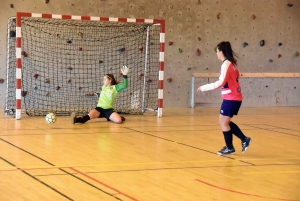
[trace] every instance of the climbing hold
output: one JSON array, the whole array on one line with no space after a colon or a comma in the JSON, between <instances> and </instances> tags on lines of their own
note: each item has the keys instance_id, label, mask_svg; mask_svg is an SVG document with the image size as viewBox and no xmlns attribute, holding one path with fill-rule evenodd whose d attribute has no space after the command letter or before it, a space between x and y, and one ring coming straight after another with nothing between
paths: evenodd
<instances>
[{"instance_id":1,"label":"climbing hold","mask_svg":"<svg viewBox=\"0 0 300 201\"><path fill-rule=\"evenodd\" d=\"M267 85L264 87L268 88L268 85Z\"/></svg>"},{"instance_id":2,"label":"climbing hold","mask_svg":"<svg viewBox=\"0 0 300 201\"><path fill-rule=\"evenodd\" d=\"M296 87L293 88L296 89Z\"/></svg>"},{"instance_id":3,"label":"climbing hold","mask_svg":"<svg viewBox=\"0 0 300 201\"><path fill-rule=\"evenodd\" d=\"M21 51L21 55L25 57L28 57L28 53L24 51Z\"/></svg>"},{"instance_id":4,"label":"climbing hold","mask_svg":"<svg viewBox=\"0 0 300 201\"><path fill-rule=\"evenodd\" d=\"M288 7L292 7L294 5L292 4L287 4Z\"/></svg>"},{"instance_id":5,"label":"climbing hold","mask_svg":"<svg viewBox=\"0 0 300 201\"><path fill-rule=\"evenodd\" d=\"M34 89L38 89L37 85L36 87L35 85Z\"/></svg>"},{"instance_id":6,"label":"climbing hold","mask_svg":"<svg viewBox=\"0 0 300 201\"><path fill-rule=\"evenodd\" d=\"M34 77L36 80L39 76L39 74L35 74Z\"/></svg>"},{"instance_id":7,"label":"climbing hold","mask_svg":"<svg viewBox=\"0 0 300 201\"><path fill-rule=\"evenodd\" d=\"M183 51L181 50L183 49L179 48L177 49L178 53L181 53Z\"/></svg>"},{"instance_id":8,"label":"climbing hold","mask_svg":"<svg viewBox=\"0 0 300 201\"><path fill-rule=\"evenodd\" d=\"M282 46L282 43L278 43L278 46Z\"/></svg>"},{"instance_id":9,"label":"climbing hold","mask_svg":"<svg viewBox=\"0 0 300 201\"><path fill-rule=\"evenodd\" d=\"M169 5L168 7L169 9L173 9L173 5Z\"/></svg>"},{"instance_id":10,"label":"climbing hold","mask_svg":"<svg viewBox=\"0 0 300 201\"><path fill-rule=\"evenodd\" d=\"M198 41L201 41L201 37L198 37Z\"/></svg>"},{"instance_id":11,"label":"climbing hold","mask_svg":"<svg viewBox=\"0 0 300 201\"><path fill-rule=\"evenodd\" d=\"M121 73L119 73L119 77L123 77L123 74Z\"/></svg>"},{"instance_id":12,"label":"climbing hold","mask_svg":"<svg viewBox=\"0 0 300 201\"><path fill-rule=\"evenodd\" d=\"M12 38L16 37L16 32L13 30L11 30L9 34L10 37Z\"/></svg>"},{"instance_id":13,"label":"climbing hold","mask_svg":"<svg viewBox=\"0 0 300 201\"><path fill-rule=\"evenodd\" d=\"M72 67L68 67L69 70L73 70L73 68Z\"/></svg>"},{"instance_id":14,"label":"climbing hold","mask_svg":"<svg viewBox=\"0 0 300 201\"><path fill-rule=\"evenodd\" d=\"M46 78L45 81L45 83L50 83L50 79L48 78Z\"/></svg>"},{"instance_id":15,"label":"climbing hold","mask_svg":"<svg viewBox=\"0 0 300 201\"><path fill-rule=\"evenodd\" d=\"M278 54L278 58L281 58L283 56L280 54Z\"/></svg>"},{"instance_id":16,"label":"climbing hold","mask_svg":"<svg viewBox=\"0 0 300 201\"><path fill-rule=\"evenodd\" d=\"M57 37L61 36L57 33L56 36Z\"/></svg>"},{"instance_id":17,"label":"climbing hold","mask_svg":"<svg viewBox=\"0 0 300 201\"><path fill-rule=\"evenodd\" d=\"M56 90L59 90L61 87L60 86L56 86Z\"/></svg>"},{"instance_id":18,"label":"climbing hold","mask_svg":"<svg viewBox=\"0 0 300 201\"><path fill-rule=\"evenodd\" d=\"M67 40L67 44L71 44L73 42L71 40Z\"/></svg>"},{"instance_id":19,"label":"climbing hold","mask_svg":"<svg viewBox=\"0 0 300 201\"><path fill-rule=\"evenodd\" d=\"M140 50L142 53L143 49L143 46L139 48L139 52Z\"/></svg>"},{"instance_id":20,"label":"climbing hold","mask_svg":"<svg viewBox=\"0 0 300 201\"><path fill-rule=\"evenodd\" d=\"M148 79L147 82L150 83L154 80Z\"/></svg>"},{"instance_id":21,"label":"climbing hold","mask_svg":"<svg viewBox=\"0 0 300 201\"><path fill-rule=\"evenodd\" d=\"M99 64L105 63L103 61L103 60L99 60Z\"/></svg>"},{"instance_id":22,"label":"climbing hold","mask_svg":"<svg viewBox=\"0 0 300 201\"><path fill-rule=\"evenodd\" d=\"M201 55L201 50L199 49L196 50L196 55L199 56Z\"/></svg>"},{"instance_id":23,"label":"climbing hold","mask_svg":"<svg viewBox=\"0 0 300 201\"><path fill-rule=\"evenodd\" d=\"M82 51L83 48L81 47L79 47L79 51Z\"/></svg>"},{"instance_id":24,"label":"climbing hold","mask_svg":"<svg viewBox=\"0 0 300 201\"><path fill-rule=\"evenodd\" d=\"M139 79L144 76L144 73L140 73L140 75L138 77Z\"/></svg>"},{"instance_id":25,"label":"climbing hold","mask_svg":"<svg viewBox=\"0 0 300 201\"><path fill-rule=\"evenodd\" d=\"M14 5L12 4L10 4L10 8L14 8Z\"/></svg>"},{"instance_id":26,"label":"climbing hold","mask_svg":"<svg viewBox=\"0 0 300 201\"><path fill-rule=\"evenodd\" d=\"M220 15L221 15L219 11L217 14L217 19L220 19Z\"/></svg>"},{"instance_id":27,"label":"climbing hold","mask_svg":"<svg viewBox=\"0 0 300 201\"><path fill-rule=\"evenodd\" d=\"M67 83L71 83L71 79L70 78L67 82Z\"/></svg>"},{"instance_id":28,"label":"climbing hold","mask_svg":"<svg viewBox=\"0 0 300 201\"><path fill-rule=\"evenodd\" d=\"M271 59L269 59L270 64L272 62L274 61Z\"/></svg>"},{"instance_id":29,"label":"climbing hold","mask_svg":"<svg viewBox=\"0 0 300 201\"><path fill-rule=\"evenodd\" d=\"M247 44L249 43L245 42L243 43L243 47L245 47L249 45Z\"/></svg>"},{"instance_id":30,"label":"climbing hold","mask_svg":"<svg viewBox=\"0 0 300 201\"><path fill-rule=\"evenodd\" d=\"M82 37L83 35L83 33L82 32L78 32L78 35Z\"/></svg>"},{"instance_id":31,"label":"climbing hold","mask_svg":"<svg viewBox=\"0 0 300 201\"><path fill-rule=\"evenodd\" d=\"M125 47L124 47L122 48L121 48L117 50L119 53L123 53L125 51Z\"/></svg>"},{"instance_id":32,"label":"climbing hold","mask_svg":"<svg viewBox=\"0 0 300 201\"><path fill-rule=\"evenodd\" d=\"M94 96L95 95L94 92L88 92L87 91L86 96Z\"/></svg>"},{"instance_id":33,"label":"climbing hold","mask_svg":"<svg viewBox=\"0 0 300 201\"><path fill-rule=\"evenodd\" d=\"M24 97L27 95L28 91L21 91L21 96Z\"/></svg>"},{"instance_id":34,"label":"climbing hold","mask_svg":"<svg viewBox=\"0 0 300 201\"><path fill-rule=\"evenodd\" d=\"M50 94L50 92L47 92L46 96L49 96Z\"/></svg>"},{"instance_id":35,"label":"climbing hold","mask_svg":"<svg viewBox=\"0 0 300 201\"><path fill-rule=\"evenodd\" d=\"M50 0L44 0L44 3L48 4Z\"/></svg>"},{"instance_id":36,"label":"climbing hold","mask_svg":"<svg viewBox=\"0 0 300 201\"><path fill-rule=\"evenodd\" d=\"M81 88L83 87L78 87L79 90L83 89Z\"/></svg>"},{"instance_id":37,"label":"climbing hold","mask_svg":"<svg viewBox=\"0 0 300 201\"><path fill-rule=\"evenodd\" d=\"M265 41L263 39L262 41L261 39L260 44L261 47L265 45Z\"/></svg>"},{"instance_id":38,"label":"climbing hold","mask_svg":"<svg viewBox=\"0 0 300 201\"><path fill-rule=\"evenodd\" d=\"M167 80L168 82L172 82L172 78L168 78Z\"/></svg>"},{"instance_id":39,"label":"climbing hold","mask_svg":"<svg viewBox=\"0 0 300 201\"><path fill-rule=\"evenodd\" d=\"M216 48L215 46L214 51L217 52L217 47Z\"/></svg>"},{"instance_id":40,"label":"climbing hold","mask_svg":"<svg viewBox=\"0 0 300 201\"><path fill-rule=\"evenodd\" d=\"M170 40L169 45L173 45L173 42L171 41Z\"/></svg>"},{"instance_id":41,"label":"climbing hold","mask_svg":"<svg viewBox=\"0 0 300 201\"><path fill-rule=\"evenodd\" d=\"M189 67L188 66L187 71L190 71L192 69Z\"/></svg>"},{"instance_id":42,"label":"climbing hold","mask_svg":"<svg viewBox=\"0 0 300 201\"><path fill-rule=\"evenodd\" d=\"M5 80L2 78L0 78L0 83L4 83Z\"/></svg>"},{"instance_id":43,"label":"climbing hold","mask_svg":"<svg viewBox=\"0 0 300 201\"><path fill-rule=\"evenodd\" d=\"M252 17L253 20L256 19L256 15L253 14Z\"/></svg>"},{"instance_id":44,"label":"climbing hold","mask_svg":"<svg viewBox=\"0 0 300 201\"><path fill-rule=\"evenodd\" d=\"M154 45L154 42L150 42L150 45Z\"/></svg>"},{"instance_id":45,"label":"climbing hold","mask_svg":"<svg viewBox=\"0 0 300 201\"><path fill-rule=\"evenodd\" d=\"M296 56L294 57L298 57L299 56L299 52L297 50L294 55Z\"/></svg>"}]
</instances>

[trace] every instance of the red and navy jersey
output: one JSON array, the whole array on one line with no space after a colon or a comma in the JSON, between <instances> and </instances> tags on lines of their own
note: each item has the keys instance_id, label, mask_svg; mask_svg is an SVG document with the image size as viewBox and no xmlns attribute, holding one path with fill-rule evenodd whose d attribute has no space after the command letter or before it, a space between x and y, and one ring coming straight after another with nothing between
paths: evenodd
<instances>
[{"instance_id":1,"label":"red and navy jersey","mask_svg":"<svg viewBox=\"0 0 300 201\"><path fill-rule=\"evenodd\" d=\"M239 80L240 75L238 70L230 61L226 60L225 60L221 66L220 77L219 75L219 80L213 83L208 84L201 86L201 90L204 91L208 91L223 87L221 92L223 100L235 100L242 101L242 95Z\"/></svg>"}]
</instances>

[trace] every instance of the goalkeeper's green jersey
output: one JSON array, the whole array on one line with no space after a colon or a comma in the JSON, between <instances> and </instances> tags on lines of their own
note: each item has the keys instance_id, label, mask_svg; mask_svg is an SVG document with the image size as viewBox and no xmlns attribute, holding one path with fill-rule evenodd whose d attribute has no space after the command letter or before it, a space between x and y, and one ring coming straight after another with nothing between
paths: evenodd
<instances>
[{"instance_id":1,"label":"goalkeeper's green jersey","mask_svg":"<svg viewBox=\"0 0 300 201\"><path fill-rule=\"evenodd\" d=\"M104 109L108 109L113 108L114 103L118 93L122 91L127 88L128 84L128 82L127 78L123 77L123 82L124 83L115 85L109 86L102 85L102 90L99 97L97 107L100 107Z\"/></svg>"}]
</instances>

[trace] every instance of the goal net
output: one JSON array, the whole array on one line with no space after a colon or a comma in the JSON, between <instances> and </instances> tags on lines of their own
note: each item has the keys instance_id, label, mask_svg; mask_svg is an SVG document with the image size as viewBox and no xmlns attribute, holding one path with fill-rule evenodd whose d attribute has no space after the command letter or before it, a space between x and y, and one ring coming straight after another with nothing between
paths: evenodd
<instances>
[{"instance_id":1,"label":"goal net","mask_svg":"<svg viewBox=\"0 0 300 201\"><path fill-rule=\"evenodd\" d=\"M64 19L46 17L23 17L19 20L21 25L20 32L16 31L21 37L21 47L19 51L21 63L21 106L28 116L43 115L51 111L59 115L68 115L74 111L78 114L85 114L97 106L98 98L94 92L101 92L102 81L105 74L112 74L120 84L123 80L120 68L124 65L129 66L128 86L125 90L119 93L114 106L116 112L130 114L141 114L147 109L157 111L159 101L158 97L160 73L161 41L160 24L140 22L122 22L109 18L104 21L98 20ZM8 56L8 83L13 86L19 79L14 79L12 67L16 62L11 51L13 45L16 40L10 33L8 42L11 56ZM16 93L8 92L6 101L8 112L16 99ZM15 25L12 20L9 30L15 29Z\"/></svg>"}]
</instances>

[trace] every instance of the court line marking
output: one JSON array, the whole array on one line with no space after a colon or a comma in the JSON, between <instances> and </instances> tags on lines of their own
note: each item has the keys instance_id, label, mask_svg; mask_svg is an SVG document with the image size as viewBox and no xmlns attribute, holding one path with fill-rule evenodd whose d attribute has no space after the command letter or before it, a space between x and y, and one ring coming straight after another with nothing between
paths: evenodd
<instances>
[{"instance_id":1,"label":"court line marking","mask_svg":"<svg viewBox=\"0 0 300 201\"><path fill-rule=\"evenodd\" d=\"M299 130L289 129L291 128L286 128L278 126L269 125L270 126L273 126L274 128L286 130L298 132L300 133L300 131ZM269 124L264 124L267 125Z\"/></svg>"},{"instance_id":2,"label":"court line marking","mask_svg":"<svg viewBox=\"0 0 300 201\"><path fill-rule=\"evenodd\" d=\"M96 189L118 200L123 200L105 191L90 183L76 176L61 168L57 168L61 171L79 180ZM21 150L26 153L46 163L53 167L57 167L55 165L40 157L26 150L19 147L18 146L11 143L1 138L0 139L1 140L14 147ZM24 169L20 169L22 168L15 166L18 168L17 170L24 172ZM27 170L29 170L28 168Z\"/></svg>"},{"instance_id":3,"label":"court line marking","mask_svg":"<svg viewBox=\"0 0 300 201\"><path fill-rule=\"evenodd\" d=\"M135 201L139 201L138 200L118 190L98 180L78 170L72 167L70 167L70 169L80 174L80 175L84 175L83 176L88 178L108 188L130 199Z\"/></svg>"},{"instance_id":4,"label":"court line marking","mask_svg":"<svg viewBox=\"0 0 300 201\"><path fill-rule=\"evenodd\" d=\"M227 177L232 179L236 179L236 178L231 176L227 174L223 174L222 172L213 170L214 169L207 169L210 171L214 172L216 174L223 175L221 176Z\"/></svg>"},{"instance_id":5,"label":"court line marking","mask_svg":"<svg viewBox=\"0 0 300 201\"><path fill-rule=\"evenodd\" d=\"M66 195L50 185L45 182L42 181L35 176L29 173L24 170L21 170L20 168L21 173L22 172L33 179L37 181L43 185L47 187L55 192L69 200L73 200L73 199ZM0 157L0 159L1 159L7 163L14 167L15 167L19 168L18 167L9 161L5 159L2 157Z\"/></svg>"},{"instance_id":6,"label":"court line marking","mask_svg":"<svg viewBox=\"0 0 300 201\"><path fill-rule=\"evenodd\" d=\"M171 126L164 126L160 125L159 127L163 128L165 128L172 127L170 128L179 127L208 127L206 126L214 127L218 127L218 130L220 130L219 128L219 124L209 124L211 125L203 124L190 124L186 125L182 125L176 126L177 125ZM40 130L45 130L49 131L54 130L73 130L75 127L71 127L67 128L63 127L58 128L49 128L45 129L39 128L18 129L20 131ZM118 127L118 126L113 127L109 126L104 126L100 127L99 126L95 127L91 127L91 129L109 129L113 128L117 129L124 128L123 126ZM159 126L155 125L152 125L154 126L130 126L130 128L142 128L140 127L147 128L156 128ZM273 125L263 124L239 124L242 125L246 126L249 125L255 125L260 126L258 125L265 126L271 126ZM86 127L76 127L76 129L77 130L86 130ZM6 128L8 129L1 129L4 131L12 131L17 129ZM27 124L25 124L28 126L31 126ZM93 122L96 123L100 123L98 122ZM78 125L74 125L76 126Z\"/></svg>"},{"instance_id":7,"label":"court line marking","mask_svg":"<svg viewBox=\"0 0 300 201\"><path fill-rule=\"evenodd\" d=\"M102 164L93 164L81 165L61 166L52 165L51 163L51 166L22 166L16 167L22 170L44 169L66 168L77 167L107 167L112 166L110 167L117 166L126 166L145 165L149 165L168 164L181 164L192 163L211 162L226 162L226 160L224 159L220 159L218 160L208 160L188 161L168 161L154 162L150 162L130 163L122 163ZM300 158L266 158L260 159L252 158L254 159L248 158L250 159L241 159L247 161L247 160L251 161L253 160L257 161L274 160L300 160ZM10 167L0 167L0 172L3 171L9 171L16 170L16 168ZM240 159L235 159L237 160L232 160L237 162L241 162Z\"/></svg>"},{"instance_id":8,"label":"court line marking","mask_svg":"<svg viewBox=\"0 0 300 201\"><path fill-rule=\"evenodd\" d=\"M263 196L247 193L237 191L229 189L228 189L214 185L203 181L198 179L194 179L197 181L201 183L205 184L214 188L215 188L226 191L239 194L255 197L264 198L276 200L289 201L300 201L298 200L294 200L286 199L278 198Z\"/></svg>"},{"instance_id":9,"label":"court line marking","mask_svg":"<svg viewBox=\"0 0 300 201\"><path fill-rule=\"evenodd\" d=\"M202 169L211 170L208 168L233 168L244 167L248 165L236 165L234 166L200 166L186 167L188 166L182 167L175 167L157 168L138 169L131 169L113 170L107 170L97 171L91 172L93 171L88 171L85 173L89 174L93 174L110 173L117 173L132 172L151 171L170 170L175 170L194 169ZM300 164L269 164L265 165L259 165L255 167L277 166L291 166L300 165ZM35 176L40 177L55 176L66 175L64 174L37 174L33 176ZM78 173L74 173L72 174L76 174Z\"/></svg>"},{"instance_id":10,"label":"court line marking","mask_svg":"<svg viewBox=\"0 0 300 201\"><path fill-rule=\"evenodd\" d=\"M142 133L141 134L150 136L156 138L164 140L170 142L176 142L176 141L168 139L169 138L162 137L152 134L146 133L148 132L139 131L132 129L128 127L123 127L129 130L134 131L138 133ZM187 144L177 142L177 144L178 144L188 147L203 151L204 152L205 152L216 155L216 153L205 149L200 149L202 148L197 147ZM225 155L220 156L226 158L231 159L235 159L231 157L230 157L226 155ZM251 165L256 165L254 164L246 163L247 162L241 161L239 162L245 163Z\"/></svg>"},{"instance_id":11,"label":"court line marking","mask_svg":"<svg viewBox=\"0 0 300 201\"><path fill-rule=\"evenodd\" d=\"M261 128L249 125L251 126L248 127L250 127L263 130L277 133L287 135L296 137L300 137L300 135L287 133L286 132L278 131L277 131L275 127L274 129L272 128L267 129L269 128Z\"/></svg>"},{"instance_id":12,"label":"court line marking","mask_svg":"<svg viewBox=\"0 0 300 201\"><path fill-rule=\"evenodd\" d=\"M285 170L281 171L270 171L256 172L245 172L242 174L276 174L280 173L278 174L283 173L300 173L300 170L294 170L290 171L288 170Z\"/></svg>"}]
</instances>

